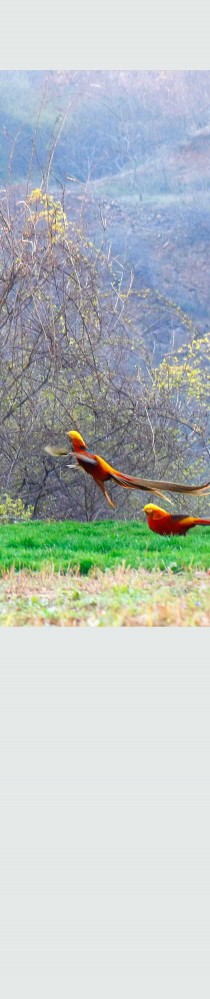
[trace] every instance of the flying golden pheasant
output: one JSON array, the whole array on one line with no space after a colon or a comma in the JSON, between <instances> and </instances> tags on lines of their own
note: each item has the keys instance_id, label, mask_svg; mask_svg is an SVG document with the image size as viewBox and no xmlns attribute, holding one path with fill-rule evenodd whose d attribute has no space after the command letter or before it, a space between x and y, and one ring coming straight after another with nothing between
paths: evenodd
<instances>
[{"instance_id":1,"label":"flying golden pheasant","mask_svg":"<svg viewBox=\"0 0 210 999\"><path fill-rule=\"evenodd\" d=\"M144 506L144 512L146 513L148 525L152 531L161 535L185 535L192 528L196 527L197 525L210 526L210 520L202 518L184 515L180 514L174 515L155 505L155 504L150 503Z\"/></svg>"},{"instance_id":2,"label":"flying golden pheasant","mask_svg":"<svg viewBox=\"0 0 210 999\"><path fill-rule=\"evenodd\" d=\"M210 482L199 486L193 486L181 484L164 480L159 480L139 478L124 474L115 469L100 456L94 453L89 452L81 435L75 431L69 431L67 435L70 438L77 461L80 467L89 474L90 474L105 496L108 503L114 509L115 505L112 501L105 487L105 483L110 479L115 481L124 488L137 489L143 490L170 501L163 493L163 489L170 492L184 493L194 495L199 495L204 494L209 491ZM45 451L53 456L69 455L68 449L57 448L49 445L45 447Z\"/></svg>"}]
</instances>

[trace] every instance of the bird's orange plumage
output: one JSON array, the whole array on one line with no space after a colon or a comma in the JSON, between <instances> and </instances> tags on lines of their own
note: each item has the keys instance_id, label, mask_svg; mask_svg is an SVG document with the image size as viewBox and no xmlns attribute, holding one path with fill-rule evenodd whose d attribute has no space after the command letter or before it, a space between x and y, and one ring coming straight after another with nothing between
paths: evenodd
<instances>
[{"instance_id":1,"label":"bird's orange plumage","mask_svg":"<svg viewBox=\"0 0 210 999\"><path fill-rule=\"evenodd\" d=\"M144 508L144 512L146 513L148 525L152 531L161 535L185 535L190 529L195 527L198 525L206 525L210 526L210 520L207 519L179 514L180 515L174 515L151 503L146 505Z\"/></svg>"}]
</instances>

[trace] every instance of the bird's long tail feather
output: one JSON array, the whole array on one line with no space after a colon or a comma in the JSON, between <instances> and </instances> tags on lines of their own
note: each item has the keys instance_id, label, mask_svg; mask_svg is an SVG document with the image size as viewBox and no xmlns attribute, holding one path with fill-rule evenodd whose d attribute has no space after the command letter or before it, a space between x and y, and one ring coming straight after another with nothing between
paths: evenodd
<instances>
[{"instance_id":1,"label":"bird's long tail feather","mask_svg":"<svg viewBox=\"0 0 210 999\"><path fill-rule=\"evenodd\" d=\"M210 519L199 518L195 518L196 524L197 525L210 526Z\"/></svg>"},{"instance_id":2,"label":"bird's long tail feather","mask_svg":"<svg viewBox=\"0 0 210 999\"><path fill-rule=\"evenodd\" d=\"M128 487L129 488L136 488L152 492L156 495L164 495L162 491L164 489L167 491L195 495L204 495L210 491L210 481L200 486L192 486L173 482L165 480L154 480L133 477L122 473L118 473L114 468L111 473L113 478L120 484Z\"/></svg>"},{"instance_id":3,"label":"bird's long tail feather","mask_svg":"<svg viewBox=\"0 0 210 999\"><path fill-rule=\"evenodd\" d=\"M126 482L126 476L122 478L121 475L115 475L117 474L111 476L118 484L125 488L130 489L141 489L144 491L151 493L151 492L161 498L170 503L172 502L160 489L151 487L155 484L150 483L146 486L146 480L133 480L132 482L132 477L128 477L129 481Z\"/></svg>"}]
</instances>

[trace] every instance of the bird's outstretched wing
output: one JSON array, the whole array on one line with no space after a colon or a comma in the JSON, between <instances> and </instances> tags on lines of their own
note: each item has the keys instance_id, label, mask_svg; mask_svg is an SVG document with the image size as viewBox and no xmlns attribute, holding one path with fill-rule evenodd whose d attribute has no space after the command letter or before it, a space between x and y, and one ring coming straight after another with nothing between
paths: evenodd
<instances>
[{"instance_id":1,"label":"bird's outstretched wing","mask_svg":"<svg viewBox=\"0 0 210 999\"><path fill-rule=\"evenodd\" d=\"M52 456L58 457L59 456L66 456L70 454L69 449L59 448L49 445L48 445L44 448L45 452L46 452Z\"/></svg>"},{"instance_id":2,"label":"bird's outstretched wing","mask_svg":"<svg viewBox=\"0 0 210 999\"><path fill-rule=\"evenodd\" d=\"M45 452L46 452L52 456L58 457L61 456L69 456L70 454L69 449L55 447L55 446L48 445L44 448ZM86 454L82 452L77 452L77 459L82 459L83 464L90 465L97 470L98 464L95 458Z\"/></svg>"}]
</instances>

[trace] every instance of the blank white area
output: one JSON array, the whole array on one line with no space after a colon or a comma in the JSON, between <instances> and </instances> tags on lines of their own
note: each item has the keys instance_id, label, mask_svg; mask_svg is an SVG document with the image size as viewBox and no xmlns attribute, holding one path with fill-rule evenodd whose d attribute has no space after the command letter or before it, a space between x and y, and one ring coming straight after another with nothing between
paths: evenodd
<instances>
[{"instance_id":1,"label":"blank white area","mask_svg":"<svg viewBox=\"0 0 210 999\"><path fill-rule=\"evenodd\" d=\"M209 69L209 22L208 3L204 0L195 1L187 0L142 0L140 5L136 0L125 3L120 0L100 0L100 11L94 0L78 0L73 4L60 0L59 5L36 0L36 6L29 12L24 0L18 0L18 3L3 4L1 15L1 65L3 69L107 69L178 69Z\"/></svg>"},{"instance_id":2,"label":"blank white area","mask_svg":"<svg viewBox=\"0 0 210 999\"><path fill-rule=\"evenodd\" d=\"M207 665L208 628L201 646L199 631L191 631L198 665L193 666L185 630L168 629L167 636L157 628L146 636L144 629L93 631L84 629L75 635L57 628L49 631L15 628L8 644L13 651L13 665L2 656L0 702L0 790L1 798L0 849L0 935L1 943L0 984L2 996L43 997L59 996L128 997L162 996L167 997L209 996L210 974L210 840L209 801L210 741L209 727L210 709L209 669ZM176 663L172 664L172 651L176 651ZM37 660L32 667L32 652Z\"/></svg>"}]
</instances>

